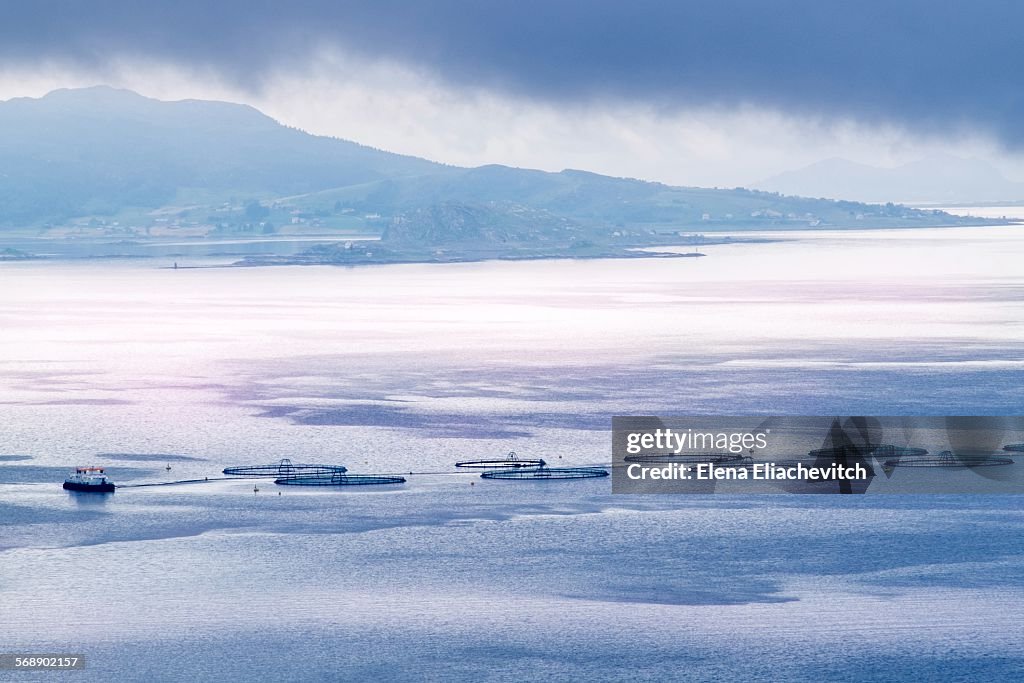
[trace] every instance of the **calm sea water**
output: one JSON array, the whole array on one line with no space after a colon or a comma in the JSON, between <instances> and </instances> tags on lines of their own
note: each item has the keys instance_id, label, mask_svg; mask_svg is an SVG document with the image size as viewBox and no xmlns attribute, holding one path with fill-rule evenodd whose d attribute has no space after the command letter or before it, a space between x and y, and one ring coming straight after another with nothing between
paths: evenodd
<instances>
[{"instance_id":1,"label":"calm sea water","mask_svg":"<svg viewBox=\"0 0 1024 683\"><path fill-rule=\"evenodd\" d=\"M607 479L532 485L445 474L457 458L501 456L508 451L567 465L610 460L609 417L615 414L1019 414L1024 398L1024 227L773 234L777 243L707 247L707 259L498 263L433 266L162 269L160 261L4 263L0 273L0 652L85 652L89 668L65 674L69 680L798 680L1020 680L1024 675L1024 510L1016 497L612 497ZM217 476L224 466L282 459L344 463L353 472L422 472L394 491L316 491L232 482L126 489L104 497L64 493L58 483L75 464L104 464L119 484ZM0 673L0 679L43 679L54 675Z\"/></svg>"}]
</instances>

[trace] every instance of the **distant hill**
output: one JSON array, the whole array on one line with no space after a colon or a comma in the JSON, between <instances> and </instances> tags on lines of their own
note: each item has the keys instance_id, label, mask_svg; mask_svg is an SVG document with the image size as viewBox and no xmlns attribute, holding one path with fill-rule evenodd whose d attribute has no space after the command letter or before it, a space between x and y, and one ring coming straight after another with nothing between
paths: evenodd
<instances>
[{"instance_id":1,"label":"distant hill","mask_svg":"<svg viewBox=\"0 0 1024 683\"><path fill-rule=\"evenodd\" d=\"M838 158L821 161L800 169L783 173L756 184L762 190L807 196L850 199L868 202L898 202L910 204L964 204L1006 201L1010 202L1024 199L1024 183L1013 182L1004 177L996 168L984 161L948 156L937 156L893 168L874 167Z\"/></svg>"},{"instance_id":2,"label":"distant hill","mask_svg":"<svg viewBox=\"0 0 1024 683\"><path fill-rule=\"evenodd\" d=\"M114 214L125 206L154 208L204 197L216 200L237 196L270 197L301 193L439 170L444 167L424 160L387 153L342 140L314 136L281 125L249 106L221 102L197 101L161 102L124 90L96 87L76 90L57 90L40 99L20 98L0 103L0 220L7 222L58 221L77 216Z\"/></svg>"},{"instance_id":3,"label":"distant hill","mask_svg":"<svg viewBox=\"0 0 1024 683\"><path fill-rule=\"evenodd\" d=\"M109 87L93 87L0 102L0 228L53 237L114 236L124 240L239 234L366 232L388 235L389 244L464 244L475 239L515 247L526 242L569 245L614 243L616 248L668 242L681 233L820 227L888 227L961 224L965 219L897 206L802 198L757 191L676 187L573 170L554 173L492 165L466 169L378 150L349 141L313 135L282 125L247 105L204 101L163 102Z\"/></svg>"}]
</instances>

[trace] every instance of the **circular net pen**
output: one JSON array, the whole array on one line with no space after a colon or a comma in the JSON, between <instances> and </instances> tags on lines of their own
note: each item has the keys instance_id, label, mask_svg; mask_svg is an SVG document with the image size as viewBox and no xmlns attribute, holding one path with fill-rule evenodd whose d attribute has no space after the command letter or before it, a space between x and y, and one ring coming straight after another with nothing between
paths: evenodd
<instances>
[{"instance_id":1,"label":"circular net pen","mask_svg":"<svg viewBox=\"0 0 1024 683\"><path fill-rule=\"evenodd\" d=\"M752 458L743 455L726 452L699 452L697 453L675 453L628 455L624 457L624 461L634 463L667 463L728 465L739 466L752 463Z\"/></svg>"},{"instance_id":2,"label":"circular net pen","mask_svg":"<svg viewBox=\"0 0 1024 683\"><path fill-rule=\"evenodd\" d=\"M336 472L332 474L302 475L287 476L275 479L274 483L279 485L300 486L332 487L403 484L407 480L402 476L379 475L351 475L341 472Z\"/></svg>"},{"instance_id":3,"label":"circular net pen","mask_svg":"<svg viewBox=\"0 0 1024 683\"><path fill-rule=\"evenodd\" d=\"M455 468L472 469L510 469L527 468L544 467L546 463L543 459L522 459L518 457L516 453L512 450L505 459L488 459L460 461L455 463Z\"/></svg>"},{"instance_id":4,"label":"circular net pen","mask_svg":"<svg viewBox=\"0 0 1024 683\"><path fill-rule=\"evenodd\" d=\"M934 456L918 457L906 459L888 460L884 462L884 467L889 468L901 467L932 468L970 468L1012 465L1015 461L1010 458L999 456L976 454L955 454L949 451L944 451Z\"/></svg>"},{"instance_id":5,"label":"circular net pen","mask_svg":"<svg viewBox=\"0 0 1024 683\"><path fill-rule=\"evenodd\" d=\"M891 458L914 457L927 455L928 451L922 448L902 447L890 445L850 445L846 446L811 450L808 455L814 458L832 458L846 456L859 456L863 457L874 456L878 458Z\"/></svg>"},{"instance_id":6,"label":"circular net pen","mask_svg":"<svg viewBox=\"0 0 1024 683\"><path fill-rule=\"evenodd\" d=\"M290 459L285 458L276 463L264 465L231 467L225 468L222 473L229 475L255 477L285 477L303 475L329 475L346 472L348 468L338 465L292 463Z\"/></svg>"},{"instance_id":7,"label":"circular net pen","mask_svg":"<svg viewBox=\"0 0 1024 683\"><path fill-rule=\"evenodd\" d=\"M1019 444L1010 444L1003 447L1003 451L1013 452L1017 452L1024 453L1024 442Z\"/></svg>"},{"instance_id":8,"label":"circular net pen","mask_svg":"<svg viewBox=\"0 0 1024 683\"><path fill-rule=\"evenodd\" d=\"M541 467L530 469L507 469L484 472L479 476L486 479L519 480L557 480L599 478L609 476L608 470L596 467L554 468Z\"/></svg>"}]
</instances>

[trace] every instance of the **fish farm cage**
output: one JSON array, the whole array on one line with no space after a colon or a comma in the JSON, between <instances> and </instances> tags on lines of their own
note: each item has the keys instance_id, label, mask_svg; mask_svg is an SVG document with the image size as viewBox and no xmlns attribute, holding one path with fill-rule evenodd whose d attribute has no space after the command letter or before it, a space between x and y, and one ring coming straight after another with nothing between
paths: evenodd
<instances>
[{"instance_id":1,"label":"fish farm cage","mask_svg":"<svg viewBox=\"0 0 1024 683\"><path fill-rule=\"evenodd\" d=\"M624 461L632 463L670 463L693 464L708 464L741 466L752 463L752 457L726 452L699 452L697 453L675 453L628 455L624 457Z\"/></svg>"},{"instance_id":2,"label":"fish farm cage","mask_svg":"<svg viewBox=\"0 0 1024 683\"><path fill-rule=\"evenodd\" d=\"M229 467L224 469L223 473L229 475L255 477L287 477L301 475L329 475L346 472L347 468L341 465L309 464L294 463L289 459L285 458L273 464L250 466Z\"/></svg>"},{"instance_id":3,"label":"fish farm cage","mask_svg":"<svg viewBox=\"0 0 1024 683\"><path fill-rule=\"evenodd\" d=\"M974 454L955 454L949 451L944 451L935 456L904 459L886 460L882 465L887 468L904 467L931 468L967 468L1001 466L1015 464L1011 458L999 456Z\"/></svg>"},{"instance_id":4,"label":"fish farm cage","mask_svg":"<svg viewBox=\"0 0 1024 683\"><path fill-rule=\"evenodd\" d=\"M890 445L848 445L839 447L825 448L809 451L808 456L816 458L827 458L857 456L866 457L873 456L877 458L891 458L914 457L927 455L928 451L922 448L902 447Z\"/></svg>"},{"instance_id":5,"label":"fish farm cage","mask_svg":"<svg viewBox=\"0 0 1024 683\"><path fill-rule=\"evenodd\" d=\"M406 483L406 479L400 476L380 475L350 475L343 472L337 472L330 474L302 475L287 476L275 479L274 483L278 485L332 487L348 486L382 485Z\"/></svg>"},{"instance_id":6,"label":"fish farm cage","mask_svg":"<svg viewBox=\"0 0 1024 683\"><path fill-rule=\"evenodd\" d=\"M243 467L227 467L223 469L224 474L231 474L235 476L264 477L276 477L302 475L327 475L347 472L348 469L340 465L314 465L302 463L295 463L284 457L281 461L267 465L251 465Z\"/></svg>"},{"instance_id":7,"label":"fish farm cage","mask_svg":"<svg viewBox=\"0 0 1024 683\"><path fill-rule=\"evenodd\" d=\"M1010 444L1003 447L1003 451L1014 452L1020 452L1024 453L1024 442L1019 444Z\"/></svg>"},{"instance_id":8,"label":"fish farm cage","mask_svg":"<svg viewBox=\"0 0 1024 683\"><path fill-rule=\"evenodd\" d=\"M580 467L558 468L538 467L532 468L505 469L483 472L480 476L486 479L519 480L552 480L581 479L605 477L609 476L608 470L597 467Z\"/></svg>"},{"instance_id":9,"label":"fish farm cage","mask_svg":"<svg viewBox=\"0 0 1024 683\"><path fill-rule=\"evenodd\" d=\"M505 459L488 459L460 461L455 463L455 468L472 469L506 469L545 467L546 463L543 459L522 459L518 457L516 453L512 450Z\"/></svg>"}]
</instances>

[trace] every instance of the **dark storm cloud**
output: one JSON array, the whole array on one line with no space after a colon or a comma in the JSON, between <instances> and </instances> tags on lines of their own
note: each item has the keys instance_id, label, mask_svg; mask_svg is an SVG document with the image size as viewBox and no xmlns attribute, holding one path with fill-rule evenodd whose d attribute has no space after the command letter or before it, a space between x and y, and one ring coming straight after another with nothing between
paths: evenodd
<instances>
[{"instance_id":1,"label":"dark storm cloud","mask_svg":"<svg viewBox=\"0 0 1024 683\"><path fill-rule=\"evenodd\" d=\"M270 70L301 70L319 47L332 46L359 56L390 59L430 70L453 85L483 87L551 101L637 100L665 108L749 104L809 115L846 116L869 122L890 122L929 132L965 128L991 131L1011 146L1024 147L1024 3L992 0L865 0L841 3L824 0L700 0L608 2L601 0L371 0L304 2L217 1L137 2L41 2L5 3L0 12L0 56L6 65L53 61L101 67L114 57L151 58L212 69L246 87L256 87Z\"/></svg>"}]
</instances>

